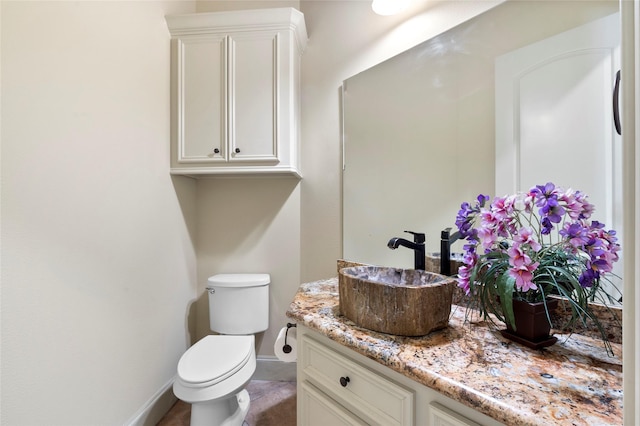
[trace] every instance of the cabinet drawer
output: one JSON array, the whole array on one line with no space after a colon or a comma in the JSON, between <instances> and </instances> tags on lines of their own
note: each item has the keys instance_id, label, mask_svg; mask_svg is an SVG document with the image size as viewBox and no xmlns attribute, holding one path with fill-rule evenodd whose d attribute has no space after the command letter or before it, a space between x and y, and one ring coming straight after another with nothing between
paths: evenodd
<instances>
[{"instance_id":1,"label":"cabinet drawer","mask_svg":"<svg viewBox=\"0 0 640 426\"><path fill-rule=\"evenodd\" d=\"M299 362L304 373L313 383L349 410L353 412L370 424L393 425L414 425L414 393L377 374L337 352L330 349L304 334L301 343L301 354Z\"/></svg>"},{"instance_id":2,"label":"cabinet drawer","mask_svg":"<svg viewBox=\"0 0 640 426\"><path fill-rule=\"evenodd\" d=\"M480 425L464 417L442 405L436 402L429 403L429 424L432 426L480 426Z\"/></svg>"},{"instance_id":3,"label":"cabinet drawer","mask_svg":"<svg viewBox=\"0 0 640 426\"><path fill-rule=\"evenodd\" d=\"M301 419L300 424L307 426L365 426L366 424L361 421L356 417L342 407L340 404L328 397L322 392L305 380L301 385L300 394L300 409Z\"/></svg>"}]
</instances>

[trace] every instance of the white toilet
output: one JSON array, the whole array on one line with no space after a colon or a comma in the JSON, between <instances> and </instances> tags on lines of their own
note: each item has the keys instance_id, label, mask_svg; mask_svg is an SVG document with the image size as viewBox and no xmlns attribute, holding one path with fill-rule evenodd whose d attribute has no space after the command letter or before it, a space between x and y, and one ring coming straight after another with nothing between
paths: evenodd
<instances>
[{"instance_id":1,"label":"white toilet","mask_svg":"<svg viewBox=\"0 0 640 426\"><path fill-rule=\"evenodd\" d=\"M219 274L209 278L207 286L209 305L210 329L221 335L209 335L200 340L187 350L178 363L176 379L173 386L174 394L181 400L191 404L191 426L239 426L243 424L250 402L248 393L244 388L251 378L256 369L256 361L254 333L265 331L268 327L269 317L269 292L270 274Z\"/></svg>"}]
</instances>

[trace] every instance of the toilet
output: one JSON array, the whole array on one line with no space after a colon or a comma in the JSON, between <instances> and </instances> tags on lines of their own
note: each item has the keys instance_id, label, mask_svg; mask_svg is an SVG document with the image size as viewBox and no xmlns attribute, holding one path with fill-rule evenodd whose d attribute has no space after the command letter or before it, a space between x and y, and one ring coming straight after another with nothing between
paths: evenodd
<instances>
[{"instance_id":1,"label":"toilet","mask_svg":"<svg viewBox=\"0 0 640 426\"><path fill-rule=\"evenodd\" d=\"M248 392L244 389L254 373L256 368L255 334L267 330L269 321L269 290L270 278L269 274L218 274L209 278L207 286L209 306L210 330L221 334L206 336L189 348L180 359L177 368L177 374L173 387L174 394L181 400L191 404L191 425L241 426L249 409L250 401Z\"/></svg>"}]
</instances>

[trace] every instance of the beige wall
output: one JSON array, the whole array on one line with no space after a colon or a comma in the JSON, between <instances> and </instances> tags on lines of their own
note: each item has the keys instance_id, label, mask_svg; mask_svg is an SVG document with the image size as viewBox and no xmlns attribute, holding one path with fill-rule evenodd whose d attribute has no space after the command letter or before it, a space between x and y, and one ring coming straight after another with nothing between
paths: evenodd
<instances>
[{"instance_id":1,"label":"beige wall","mask_svg":"<svg viewBox=\"0 0 640 426\"><path fill-rule=\"evenodd\" d=\"M178 359L191 341L186 320L189 305L196 296L195 250L192 238L196 189L192 180L169 177L169 36L163 15L195 10L191 2L2 2L2 87L2 348L1 369L2 401L0 423L4 425L124 425L164 386L171 383Z\"/></svg>"},{"instance_id":2,"label":"beige wall","mask_svg":"<svg viewBox=\"0 0 640 426\"><path fill-rule=\"evenodd\" d=\"M303 1L298 5L305 15L310 38L302 69L302 163L304 179L228 179L196 180L169 176L169 37L163 15L196 11L194 2L21 2L1 1L2 63L2 424L121 424L133 419L153 396L171 383L179 357L193 340L209 332L204 288L207 276L222 272L271 272L271 327L258 341L259 355L272 355L276 332L286 321L285 312L300 283L335 275L335 260L341 256L341 168L339 85L345 79L488 7L492 2L419 2L404 16L385 18L372 15L369 1ZM198 2L198 11L255 6L297 6L299 2L207 2Z\"/></svg>"},{"instance_id":3,"label":"beige wall","mask_svg":"<svg viewBox=\"0 0 640 426\"><path fill-rule=\"evenodd\" d=\"M217 179L202 179L197 182L197 256L198 270L197 339L210 333L207 295L205 288L209 276L220 273L267 273L271 274L270 295L270 320L269 329L257 336L256 344L258 356L274 356L273 346L280 327L287 323L285 313L300 284L300 182L293 178L269 178L265 179L245 178Z\"/></svg>"}]
</instances>

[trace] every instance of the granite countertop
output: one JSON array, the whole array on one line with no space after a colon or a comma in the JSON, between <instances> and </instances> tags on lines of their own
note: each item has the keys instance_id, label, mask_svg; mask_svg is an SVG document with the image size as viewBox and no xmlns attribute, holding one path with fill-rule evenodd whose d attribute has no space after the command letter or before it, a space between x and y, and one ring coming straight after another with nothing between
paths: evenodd
<instances>
[{"instance_id":1,"label":"granite countertop","mask_svg":"<svg viewBox=\"0 0 640 426\"><path fill-rule=\"evenodd\" d=\"M555 345L539 350L530 349L502 337L499 331L482 322L471 324L465 321L465 307L453 305L448 327L423 337L415 338L388 335L360 328L339 313L338 278L334 278L301 285L287 313L288 317L377 362L484 414L508 425L622 425L622 345L613 343L614 356L609 356L600 340L576 334L571 335L555 334L559 339Z\"/></svg>"}]
</instances>

